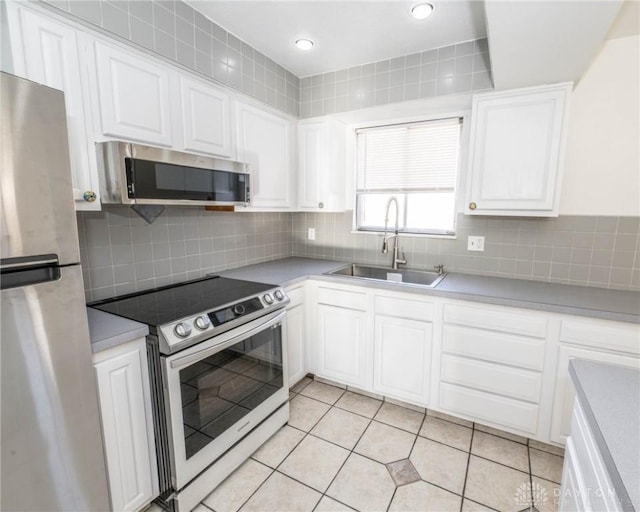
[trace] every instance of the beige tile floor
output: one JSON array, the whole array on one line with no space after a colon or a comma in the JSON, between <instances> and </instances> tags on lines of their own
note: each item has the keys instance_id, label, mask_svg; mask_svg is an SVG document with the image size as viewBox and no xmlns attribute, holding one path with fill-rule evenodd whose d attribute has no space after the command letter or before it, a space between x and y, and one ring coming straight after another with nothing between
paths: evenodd
<instances>
[{"instance_id":1,"label":"beige tile floor","mask_svg":"<svg viewBox=\"0 0 640 512\"><path fill-rule=\"evenodd\" d=\"M290 421L219 486L196 508L194 512L262 512L413 511L454 512L497 511L513 512L528 511L555 512L557 508L554 493L559 487L563 461L561 449L477 424L429 411L425 412L378 400L306 378L291 389Z\"/></svg>"}]
</instances>

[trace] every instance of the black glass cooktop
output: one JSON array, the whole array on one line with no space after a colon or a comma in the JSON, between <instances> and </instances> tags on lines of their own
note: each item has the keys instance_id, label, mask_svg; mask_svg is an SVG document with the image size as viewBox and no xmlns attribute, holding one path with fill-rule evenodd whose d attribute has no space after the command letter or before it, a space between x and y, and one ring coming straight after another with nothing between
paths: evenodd
<instances>
[{"instance_id":1,"label":"black glass cooktop","mask_svg":"<svg viewBox=\"0 0 640 512\"><path fill-rule=\"evenodd\" d=\"M209 312L229 303L235 302L274 288L274 285L226 278L215 276L172 285L95 302L88 304L93 308L111 313L155 327L172 322L181 318L203 312Z\"/></svg>"}]
</instances>

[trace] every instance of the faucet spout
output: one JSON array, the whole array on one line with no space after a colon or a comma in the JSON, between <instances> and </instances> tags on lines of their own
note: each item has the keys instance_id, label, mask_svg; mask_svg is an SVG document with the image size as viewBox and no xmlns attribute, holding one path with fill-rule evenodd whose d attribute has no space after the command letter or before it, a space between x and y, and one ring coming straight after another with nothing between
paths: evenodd
<instances>
[{"instance_id":1,"label":"faucet spout","mask_svg":"<svg viewBox=\"0 0 640 512\"><path fill-rule=\"evenodd\" d=\"M394 247L393 254L392 269L397 270L399 264L406 264L407 262L403 254L400 258L399 237L399 209L398 202L395 196L392 196L387 203L385 215L385 223L382 247L381 251L384 255L388 253L388 242L390 239L394 239ZM388 235L389 210L393 202L395 205L395 219L394 234Z\"/></svg>"}]
</instances>

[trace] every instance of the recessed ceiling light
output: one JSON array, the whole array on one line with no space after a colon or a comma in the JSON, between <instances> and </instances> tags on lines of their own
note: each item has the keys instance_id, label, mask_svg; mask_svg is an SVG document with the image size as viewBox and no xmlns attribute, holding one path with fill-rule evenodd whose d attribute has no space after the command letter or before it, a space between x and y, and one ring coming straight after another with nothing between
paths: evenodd
<instances>
[{"instance_id":1,"label":"recessed ceiling light","mask_svg":"<svg viewBox=\"0 0 640 512\"><path fill-rule=\"evenodd\" d=\"M310 50L314 45L314 42L308 39L299 39L295 41L295 45L301 50L306 51Z\"/></svg>"},{"instance_id":2,"label":"recessed ceiling light","mask_svg":"<svg viewBox=\"0 0 640 512\"><path fill-rule=\"evenodd\" d=\"M415 19L422 20L428 18L432 13L434 8L432 4L426 3L421 3L414 6L411 10L411 14Z\"/></svg>"}]
</instances>

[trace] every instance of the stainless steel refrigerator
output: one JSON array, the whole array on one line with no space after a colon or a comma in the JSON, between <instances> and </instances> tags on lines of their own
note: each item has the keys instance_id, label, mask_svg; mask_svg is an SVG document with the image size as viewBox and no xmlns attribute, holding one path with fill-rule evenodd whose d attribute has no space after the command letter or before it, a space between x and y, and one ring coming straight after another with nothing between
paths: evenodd
<instances>
[{"instance_id":1,"label":"stainless steel refrigerator","mask_svg":"<svg viewBox=\"0 0 640 512\"><path fill-rule=\"evenodd\" d=\"M96 511L110 509L95 380L93 372L71 180L64 97L62 92L0 72L0 226L1 276L0 398L1 408L0 431L0 507L1 511Z\"/></svg>"}]
</instances>

